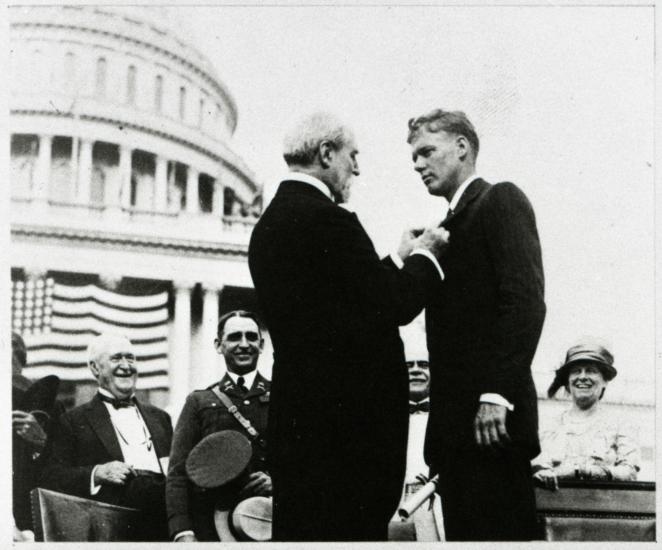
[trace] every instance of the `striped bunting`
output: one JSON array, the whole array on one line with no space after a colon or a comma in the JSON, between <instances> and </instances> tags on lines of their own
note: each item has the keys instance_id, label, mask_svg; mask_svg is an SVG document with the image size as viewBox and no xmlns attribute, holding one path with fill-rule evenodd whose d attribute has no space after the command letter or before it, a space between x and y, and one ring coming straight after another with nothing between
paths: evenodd
<instances>
[{"instance_id":1,"label":"striped bunting","mask_svg":"<svg viewBox=\"0 0 662 550\"><path fill-rule=\"evenodd\" d=\"M115 293L93 285L71 286L55 283L52 278L12 282L12 329L22 335L27 347L28 363L23 372L28 378L36 379L53 373L63 380L78 381L94 380L87 364L87 345L94 336L104 332L118 332L126 335L134 344L139 370L138 389L168 388L168 292L145 296L132 296Z\"/></svg>"}]
</instances>

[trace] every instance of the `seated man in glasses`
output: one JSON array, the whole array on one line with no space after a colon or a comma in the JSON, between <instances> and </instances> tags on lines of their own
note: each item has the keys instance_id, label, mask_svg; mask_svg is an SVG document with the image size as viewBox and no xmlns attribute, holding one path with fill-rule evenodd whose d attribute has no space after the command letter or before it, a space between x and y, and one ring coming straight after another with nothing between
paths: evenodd
<instances>
[{"instance_id":1,"label":"seated man in glasses","mask_svg":"<svg viewBox=\"0 0 662 550\"><path fill-rule=\"evenodd\" d=\"M136 540L143 541L167 540L165 505L165 476L172 435L171 419L165 411L136 399L135 392L139 366L131 343L124 335L105 333L96 337L88 346L88 365L98 383L98 391L91 400L62 414L55 429L52 451L42 477L42 486L56 491L140 510L142 517L136 533Z\"/></svg>"}]
</instances>

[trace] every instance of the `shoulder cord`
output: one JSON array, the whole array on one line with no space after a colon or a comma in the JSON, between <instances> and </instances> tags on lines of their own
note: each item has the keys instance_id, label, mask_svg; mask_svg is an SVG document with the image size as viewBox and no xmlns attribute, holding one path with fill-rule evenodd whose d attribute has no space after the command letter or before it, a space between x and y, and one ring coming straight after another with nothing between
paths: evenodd
<instances>
[{"instance_id":1,"label":"shoulder cord","mask_svg":"<svg viewBox=\"0 0 662 550\"><path fill-rule=\"evenodd\" d=\"M233 415L236 419L248 433L251 439L258 442L262 447L264 444L263 440L259 438L259 434L252 425L250 421L243 416L232 402L228 396L219 390L218 386L214 386L212 389L213 393L219 398L222 403L227 409L229 413Z\"/></svg>"}]
</instances>

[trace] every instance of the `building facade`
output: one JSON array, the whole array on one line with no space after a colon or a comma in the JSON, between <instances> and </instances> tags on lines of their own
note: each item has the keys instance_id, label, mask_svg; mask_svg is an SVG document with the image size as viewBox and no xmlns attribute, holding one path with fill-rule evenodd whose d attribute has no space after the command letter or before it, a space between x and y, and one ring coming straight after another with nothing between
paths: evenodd
<instances>
[{"instance_id":1,"label":"building facade","mask_svg":"<svg viewBox=\"0 0 662 550\"><path fill-rule=\"evenodd\" d=\"M139 387L150 400L176 414L189 390L217 380L219 363L212 345L220 312L237 307L252 307L255 302L246 260L248 238L261 206L261 190L253 173L232 149L231 139L237 123L237 104L207 58L178 36L165 8L149 8L74 6L35 6L10 8L10 59L11 205L10 209L12 281L26 289L46 279L70 286L91 285L122 294L145 295L168 292L168 367L161 377ZM91 377L74 370L57 369L72 402L85 400L93 386ZM37 330L23 319L13 318L13 330L29 335Z\"/></svg>"}]
</instances>

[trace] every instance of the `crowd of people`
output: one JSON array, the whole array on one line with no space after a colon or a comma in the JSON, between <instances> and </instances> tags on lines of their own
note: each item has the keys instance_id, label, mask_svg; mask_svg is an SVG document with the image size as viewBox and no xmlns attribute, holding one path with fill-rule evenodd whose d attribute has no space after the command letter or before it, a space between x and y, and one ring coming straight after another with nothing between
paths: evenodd
<instances>
[{"instance_id":1,"label":"crowd of people","mask_svg":"<svg viewBox=\"0 0 662 550\"><path fill-rule=\"evenodd\" d=\"M603 346L587 340L570 349L549 390L550 397L564 387L573 402L552 431L538 435L537 396L530 368L545 317L543 268L534 212L524 193L511 182L490 184L475 174L480 139L464 113L437 110L408 121L413 163L429 193L449 201L448 215L439 226L406 230L397 251L381 260L355 214L340 205L348 199L352 176L359 174L358 147L350 129L334 116L319 113L306 117L285 138L284 157L290 172L255 227L249 246L249 264L263 320L274 344L273 384L255 369L264 343L261 323L251 311L233 311L221 317L213 346L224 359L227 371L217 383L189 394L174 429L168 413L135 397L139 366L130 340L118 334L100 334L89 343L89 366L99 388L92 400L63 413L55 404L56 381L31 383L20 375L26 350L19 336L13 336L14 523L17 541L30 538L29 490L38 487L139 510L141 518L135 540L184 542L246 539L240 508L250 501L272 515L274 541L372 541L388 539L388 526L399 503L434 476L440 498L413 518L421 539L432 535L447 541L537 539L534 482L555 489L562 478L635 480L640 460L636 442L598 405L608 382L616 376L613 355ZM427 356L405 354L398 330L426 309ZM26 404L25 394L38 395L42 404Z\"/></svg>"}]
</instances>

